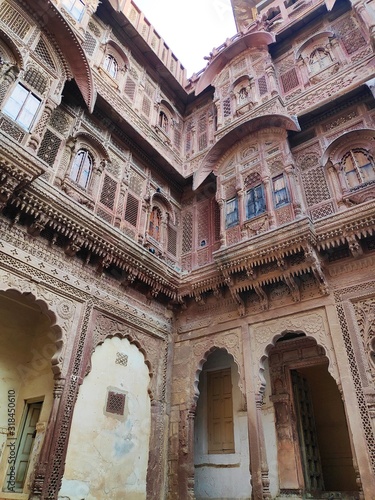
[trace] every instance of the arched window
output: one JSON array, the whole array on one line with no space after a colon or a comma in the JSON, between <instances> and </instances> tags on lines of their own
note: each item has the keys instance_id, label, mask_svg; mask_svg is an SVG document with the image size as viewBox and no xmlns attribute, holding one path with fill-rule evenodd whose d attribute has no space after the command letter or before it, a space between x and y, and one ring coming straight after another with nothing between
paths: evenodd
<instances>
[{"instance_id":1,"label":"arched window","mask_svg":"<svg viewBox=\"0 0 375 500\"><path fill-rule=\"evenodd\" d=\"M104 62L103 63L103 67L112 78L116 78L118 70L118 64L115 58L115 57L110 54L108 54L105 58Z\"/></svg>"},{"instance_id":2,"label":"arched window","mask_svg":"<svg viewBox=\"0 0 375 500\"><path fill-rule=\"evenodd\" d=\"M346 179L349 188L352 188L370 181L375 180L375 167L373 158L366 150L358 148L348 151L344 156L341 163Z\"/></svg>"},{"instance_id":3,"label":"arched window","mask_svg":"<svg viewBox=\"0 0 375 500\"><path fill-rule=\"evenodd\" d=\"M75 182L81 187L85 189L87 188L89 180L92 170L93 163L93 159L90 153L85 149L80 149L77 153L73 161L70 174L70 178Z\"/></svg>"},{"instance_id":4,"label":"arched window","mask_svg":"<svg viewBox=\"0 0 375 500\"><path fill-rule=\"evenodd\" d=\"M63 5L66 10L78 21L80 21L84 12L85 8L85 3L81 0L63 0Z\"/></svg>"},{"instance_id":5,"label":"arched window","mask_svg":"<svg viewBox=\"0 0 375 500\"><path fill-rule=\"evenodd\" d=\"M159 127L165 131L167 134L168 132L169 126L169 122L168 117L164 111L160 111L159 116Z\"/></svg>"},{"instance_id":6,"label":"arched window","mask_svg":"<svg viewBox=\"0 0 375 500\"><path fill-rule=\"evenodd\" d=\"M322 48L317 48L311 53L310 58L309 64L310 66L311 72L315 73L323 69L331 64L332 60L330 55L329 52Z\"/></svg>"},{"instance_id":7,"label":"arched window","mask_svg":"<svg viewBox=\"0 0 375 500\"><path fill-rule=\"evenodd\" d=\"M149 230L148 232L150 237L159 242L160 242L161 222L161 212L159 208L155 207L154 206L150 215L149 226Z\"/></svg>"}]
</instances>

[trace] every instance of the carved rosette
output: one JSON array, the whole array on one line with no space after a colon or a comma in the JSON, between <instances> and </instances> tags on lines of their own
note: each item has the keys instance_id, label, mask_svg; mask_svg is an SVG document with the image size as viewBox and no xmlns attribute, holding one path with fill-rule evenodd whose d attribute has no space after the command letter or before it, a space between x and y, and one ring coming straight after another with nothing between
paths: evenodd
<instances>
[{"instance_id":1,"label":"carved rosette","mask_svg":"<svg viewBox=\"0 0 375 500\"><path fill-rule=\"evenodd\" d=\"M324 348L325 354L329 361L328 370L339 386L341 385L331 337L328 329L324 312L320 311L315 313L283 318L271 321L255 327L250 333L253 346L253 357L254 377L257 381L257 392L263 393L265 388L265 381L263 375L264 369L263 362L268 356L269 348L273 347L278 338L287 332L300 332L306 334L306 336L314 338L319 345Z\"/></svg>"}]
</instances>

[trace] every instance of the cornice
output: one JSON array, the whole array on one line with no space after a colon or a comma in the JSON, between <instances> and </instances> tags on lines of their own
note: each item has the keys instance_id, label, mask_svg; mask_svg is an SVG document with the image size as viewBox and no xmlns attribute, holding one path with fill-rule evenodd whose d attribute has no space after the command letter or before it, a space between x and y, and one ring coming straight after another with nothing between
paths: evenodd
<instances>
[{"instance_id":1,"label":"cornice","mask_svg":"<svg viewBox=\"0 0 375 500\"><path fill-rule=\"evenodd\" d=\"M329 248L333 248L348 242L348 238L355 237L359 239L373 234L375 230L375 201L371 200L360 205L356 205L341 212L335 214L326 219L315 222L314 226L316 234L317 248L320 250L325 250Z\"/></svg>"},{"instance_id":2,"label":"cornice","mask_svg":"<svg viewBox=\"0 0 375 500\"><path fill-rule=\"evenodd\" d=\"M68 243L64 252L69 256L73 256L82 249L86 250L98 258L97 271L100 273L112 266L124 272L120 279L125 287L136 279L151 287L151 295L155 297L161 292L172 300L176 299L178 286L178 274L159 259L150 255L148 251L125 235L98 218L89 210L70 199L64 194L43 180L39 180L26 191L21 192L11 200L11 204L34 218L34 222L27 228L32 235L37 236L45 229L49 228L68 239Z\"/></svg>"}]
</instances>

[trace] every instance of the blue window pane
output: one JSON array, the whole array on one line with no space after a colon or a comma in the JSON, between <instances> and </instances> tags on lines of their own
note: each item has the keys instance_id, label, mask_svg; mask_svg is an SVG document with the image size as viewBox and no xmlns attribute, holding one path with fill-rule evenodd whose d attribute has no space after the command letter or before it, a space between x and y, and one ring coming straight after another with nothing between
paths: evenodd
<instances>
[{"instance_id":1,"label":"blue window pane","mask_svg":"<svg viewBox=\"0 0 375 500\"><path fill-rule=\"evenodd\" d=\"M289 203L289 198L288 191L286 186L285 179L283 175L281 175L273 179L273 186L274 200L275 208L276 208L280 207Z\"/></svg>"},{"instance_id":2,"label":"blue window pane","mask_svg":"<svg viewBox=\"0 0 375 500\"><path fill-rule=\"evenodd\" d=\"M259 185L249 190L246 194L246 219L250 219L259 215L260 215L266 211L266 206L264 193L263 186Z\"/></svg>"},{"instance_id":3,"label":"blue window pane","mask_svg":"<svg viewBox=\"0 0 375 500\"><path fill-rule=\"evenodd\" d=\"M226 203L225 207L226 211L225 215L226 225L227 228L235 225L238 224L238 200L239 199L236 198L229 200Z\"/></svg>"}]
</instances>

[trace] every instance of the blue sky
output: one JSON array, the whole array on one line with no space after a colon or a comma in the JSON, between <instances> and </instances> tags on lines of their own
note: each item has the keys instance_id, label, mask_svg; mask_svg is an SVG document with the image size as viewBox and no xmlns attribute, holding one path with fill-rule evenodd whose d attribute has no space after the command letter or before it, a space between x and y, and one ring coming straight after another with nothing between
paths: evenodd
<instances>
[{"instance_id":1,"label":"blue sky","mask_svg":"<svg viewBox=\"0 0 375 500\"><path fill-rule=\"evenodd\" d=\"M188 77L206 66L207 62L203 58L209 54L213 48L222 44L226 38L233 36L236 32L235 24L230 0L190 0L186 2L182 0L134 0L134 2L141 10L186 69Z\"/></svg>"}]
</instances>

